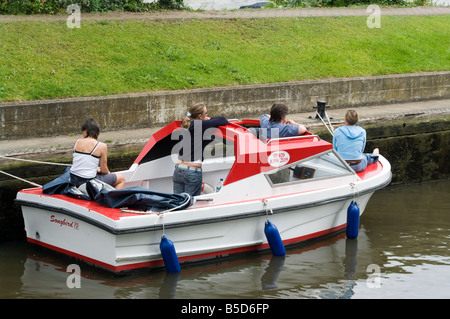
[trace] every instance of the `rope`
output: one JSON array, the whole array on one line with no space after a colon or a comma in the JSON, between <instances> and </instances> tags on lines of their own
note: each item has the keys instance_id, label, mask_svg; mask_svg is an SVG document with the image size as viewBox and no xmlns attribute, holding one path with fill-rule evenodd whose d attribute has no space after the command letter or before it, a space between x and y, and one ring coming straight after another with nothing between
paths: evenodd
<instances>
[{"instance_id":1,"label":"rope","mask_svg":"<svg viewBox=\"0 0 450 319\"><path fill-rule=\"evenodd\" d=\"M0 155L0 158L12 160L14 160L28 162L36 163L41 164L45 164L61 166L71 166L71 164L58 163L50 162L40 161L25 159L11 157L7 157L3 156Z\"/></svg>"},{"instance_id":2,"label":"rope","mask_svg":"<svg viewBox=\"0 0 450 319\"><path fill-rule=\"evenodd\" d=\"M322 122L325 126L331 135L334 136L334 128L333 128L329 119L329 118L325 112L325 114L328 120L330 127L330 129L327 124L323 119L320 114L316 111L316 113L319 117Z\"/></svg>"},{"instance_id":3,"label":"rope","mask_svg":"<svg viewBox=\"0 0 450 319\"><path fill-rule=\"evenodd\" d=\"M158 216L161 218L162 224L162 236L165 236L165 226L163 216L164 218L164 213L162 213Z\"/></svg>"},{"instance_id":4,"label":"rope","mask_svg":"<svg viewBox=\"0 0 450 319\"><path fill-rule=\"evenodd\" d=\"M157 211L147 210L149 211L135 210L129 209L125 207L123 208L121 208L121 213L126 213L141 214L145 215L152 214L158 214L159 216L159 212Z\"/></svg>"},{"instance_id":5,"label":"rope","mask_svg":"<svg viewBox=\"0 0 450 319\"><path fill-rule=\"evenodd\" d=\"M350 185L352 187L353 197L353 201L356 202L358 201L356 200L357 198L359 202L359 192L358 188L357 188L355 183L351 182Z\"/></svg>"},{"instance_id":6,"label":"rope","mask_svg":"<svg viewBox=\"0 0 450 319\"><path fill-rule=\"evenodd\" d=\"M8 173L1 170L0 169L0 173L4 174L8 176L19 180L30 184L37 187L42 187L42 185L37 184L27 180L21 178L14 175Z\"/></svg>"},{"instance_id":7,"label":"rope","mask_svg":"<svg viewBox=\"0 0 450 319\"><path fill-rule=\"evenodd\" d=\"M40 161L24 159L12 157L7 157L0 155L0 158L5 159L21 161L28 162L36 163L41 164L45 164L61 166L72 166L69 164L60 163L48 162ZM19 180L30 184L37 187L42 187L42 185L37 184L19 177L0 170L0 173Z\"/></svg>"},{"instance_id":8,"label":"rope","mask_svg":"<svg viewBox=\"0 0 450 319\"><path fill-rule=\"evenodd\" d=\"M334 134L334 129L331 123L330 118L327 114L325 110L325 114L326 116L330 127Z\"/></svg>"},{"instance_id":9,"label":"rope","mask_svg":"<svg viewBox=\"0 0 450 319\"><path fill-rule=\"evenodd\" d=\"M270 209L271 216L272 214L273 216L273 211L267 200L268 199L264 199L263 201L266 212L266 224L268 220L268 214Z\"/></svg>"},{"instance_id":10,"label":"rope","mask_svg":"<svg viewBox=\"0 0 450 319\"><path fill-rule=\"evenodd\" d=\"M187 193L181 193L183 194L187 194L189 199L182 204L178 206L164 211L159 214L158 217L161 218L162 224L162 236L165 236L165 227L164 218L163 218L165 213L173 211L181 207L187 203L187 202L191 200L191 195L190 195Z\"/></svg>"},{"instance_id":11,"label":"rope","mask_svg":"<svg viewBox=\"0 0 450 319\"><path fill-rule=\"evenodd\" d=\"M191 200L191 195L190 195L187 193L181 193L188 195L188 196L187 200L180 205L163 211L155 211L151 210L145 211L132 210L127 208L122 208L121 211L122 213L126 213L145 214L156 214L161 218L163 218L163 214L166 213L176 210L183 206L188 202ZM163 227L164 229L164 225L163 223Z\"/></svg>"}]
</instances>

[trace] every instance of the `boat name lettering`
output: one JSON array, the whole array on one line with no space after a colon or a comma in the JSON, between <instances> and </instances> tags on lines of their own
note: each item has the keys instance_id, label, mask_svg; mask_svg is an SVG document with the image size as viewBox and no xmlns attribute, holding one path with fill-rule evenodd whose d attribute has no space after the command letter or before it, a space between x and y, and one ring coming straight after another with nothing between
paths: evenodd
<instances>
[{"instance_id":1,"label":"boat name lettering","mask_svg":"<svg viewBox=\"0 0 450 319\"><path fill-rule=\"evenodd\" d=\"M290 156L288 152L284 151L277 151L272 153L271 153L269 157L268 158L268 162L270 166L275 167L280 167L288 163L290 159Z\"/></svg>"},{"instance_id":2,"label":"boat name lettering","mask_svg":"<svg viewBox=\"0 0 450 319\"><path fill-rule=\"evenodd\" d=\"M50 222L55 223L60 225L60 227L65 226L78 230L79 228L79 223L78 223L74 221L69 222L64 218L63 220L55 218L55 215L51 215L50 220Z\"/></svg>"}]
</instances>

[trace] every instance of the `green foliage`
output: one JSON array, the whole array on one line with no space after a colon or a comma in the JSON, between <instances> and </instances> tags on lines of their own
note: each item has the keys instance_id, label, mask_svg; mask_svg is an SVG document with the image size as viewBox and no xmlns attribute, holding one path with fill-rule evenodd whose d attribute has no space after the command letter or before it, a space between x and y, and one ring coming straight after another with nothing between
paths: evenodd
<instances>
[{"instance_id":1,"label":"green foliage","mask_svg":"<svg viewBox=\"0 0 450 319\"><path fill-rule=\"evenodd\" d=\"M285 7L345 7L359 5L365 5L367 6L371 4L386 5L402 5L400 6L410 5L404 0L273 0L277 5Z\"/></svg>"},{"instance_id":2,"label":"green foliage","mask_svg":"<svg viewBox=\"0 0 450 319\"><path fill-rule=\"evenodd\" d=\"M138 12L161 9L168 9L177 10L185 8L183 0L160 0L155 3L144 3L143 0L0 0L0 14L53 14L65 12L68 5L75 4L80 6L82 12L95 12L118 11L125 11Z\"/></svg>"},{"instance_id":3,"label":"green foliage","mask_svg":"<svg viewBox=\"0 0 450 319\"><path fill-rule=\"evenodd\" d=\"M183 0L159 0L159 4L164 8L171 9L185 9L185 4L184 6Z\"/></svg>"}]
</instances>

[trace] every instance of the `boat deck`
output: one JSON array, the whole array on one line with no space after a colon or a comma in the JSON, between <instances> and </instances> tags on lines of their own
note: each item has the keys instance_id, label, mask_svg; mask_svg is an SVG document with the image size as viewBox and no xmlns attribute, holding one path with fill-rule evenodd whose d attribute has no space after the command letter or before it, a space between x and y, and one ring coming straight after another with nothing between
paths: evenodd
<instances>
[{"instance_id":1,"label":"boat deck","mask_svg":"<svg viewBox=\"0 0 450 319\"><path fill-rule=\"evenodd\" d=\"M378 174L382 171L383 167L381 163L380 162L376 162L378 163L369 164L366 169L362 172L357 173L358 176L363 180L365 180L377 175Z\"/></svg>"}]
</instances>

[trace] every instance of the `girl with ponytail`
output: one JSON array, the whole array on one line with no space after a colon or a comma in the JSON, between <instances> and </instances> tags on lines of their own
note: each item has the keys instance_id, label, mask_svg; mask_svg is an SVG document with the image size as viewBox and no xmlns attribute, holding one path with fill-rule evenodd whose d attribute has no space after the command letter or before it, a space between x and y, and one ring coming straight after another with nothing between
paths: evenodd
<instances>
[{"instance_id":1,"label":"girl with ponytail","mask_svg":"<svg viewBox=\"0 0 450 319\"><path fill-rule=\"evenodd\" d=\"M200 195L202 183L202 165L204 149L213 140L212 137L204 134L207 129L214 128L228 124L228 120L223 117L219 117L209 118L207 114L207 107L202 103L197 103L192 105L186 113L182 121L181 127L188 130L188 134L183 134L185 138L189 138L189 141L182 141L182 146L178 155L178 160L174 170L173 179L174 184L173 189L173 193L187 193L193 196ZM202 137L201 141L198 137Z\"/></svg>"}]
</instances>

